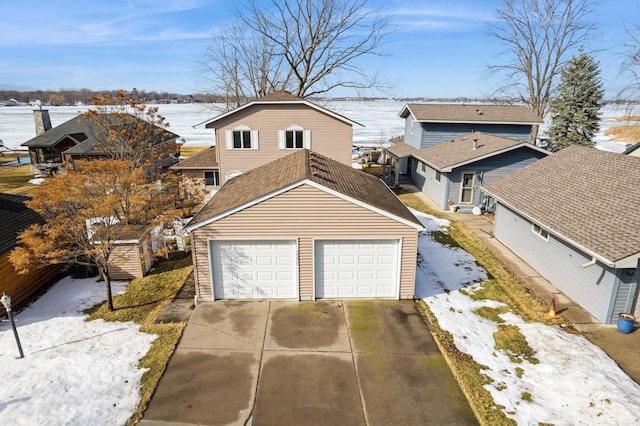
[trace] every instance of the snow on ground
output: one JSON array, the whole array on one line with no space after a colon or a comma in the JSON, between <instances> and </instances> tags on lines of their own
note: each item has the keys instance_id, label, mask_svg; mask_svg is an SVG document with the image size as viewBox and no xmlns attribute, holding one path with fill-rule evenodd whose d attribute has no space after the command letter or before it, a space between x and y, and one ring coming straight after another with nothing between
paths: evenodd
<instances>
[{"instance_id":1,"label":"snow on ground","mask_svg":"<svg viewBox=\"0 0 640 426\"><path fill-rule=\"evenodd\" d=\"M486 386L496 404L504 406L506 415L522 425L538 423L600 425L637 424L640 419L640 388L605 353L581 336L568 334L559 327L527 322L510 312L502 315L505 323L518 326L540 363L513 363L504 351L495 349L493 336L498 324L474 313L480 306L499 307L502 303L488 300L473 300L458 290L475 291L488 276L463 249L443 245L433 240L432 231L444 231L450 225L448 221L414 211L426 228L419 240L419 256L416 295L427 303L443 328L452 334L456 347L488 368L482 371L494 381ZM0 323L0 364L4 372L0 390L0 424L25 425L91 425L124 424L138 407L140 378L145 371L137 368L138 361L149 349L156 336L142 333L134 323L110 323L99 320L86 322L82 310L102 301L104 297L103 284L92 279L72 279L68 277L59 282L37 301L17 315L17 326L26 357L18 360L18 352L9 322ZM114 292L122 290L126 283L114 283ZM531 395L530 402L523 399L525 392ZM524 370L520 378L516 369Z\"/></svg>"},{"instance_id":2,"label":"snow on ground","mask_svg":"<svg viewBox=\"0 0 640 426\"><path fill-rule=\"evenodd\" d=\"M0 425L123 425L135 411L140 400L139 385L144 370L137 367L139 361L148 351L157 336L140 332L138 325L132 322L107 322L100 320L86 322L83 310L103 301L105 297L104 283L96 282L96 278L74 279L66 276L39 299L16 316L16 324L25 357L21 360L9 321L0 323L0 364L3 376L0 386ZM113 286L114 294L124 289L127 283L115 282Z\"/></svg>"},{"instance_id":3,"label":"snow on ground","mask_svg":"<svg viewBox=\"0 0 640 426\"><path fill-rule=\"evenodd\" d=\"M505 406L504 413L521 425L545 423L560 425L610 425L637 424L640 420L640 386L627 376L605 353L582 336L567 333L558 326L551 326L540 323L527 323L511 312L501 315L506 324L517 326L535 352L534 357L540 361L537 365L524 360L520 363L512 363L504 351L496 349L493 334L497 329L497 323L473 313L481 307L501 307L503 303L489 300L474 300L459 291L463 287L470 293L481 286L480 282L487 279L486 271L475 263L474 258L460 248L444 246L432 239L431 232L446 230L449 222L414 210L414 213L427 229L420 237L418 247L419 259L416 283L416 295L424 300L437 318L440 326L452 334L457 348L473 357L475 361L487 367L483 372L494 381L486 386L496 404ZM521 397L525 392L531 395L530 403ZM525 371L519 378L516 367Z\"/></svg>"}]
</instances>

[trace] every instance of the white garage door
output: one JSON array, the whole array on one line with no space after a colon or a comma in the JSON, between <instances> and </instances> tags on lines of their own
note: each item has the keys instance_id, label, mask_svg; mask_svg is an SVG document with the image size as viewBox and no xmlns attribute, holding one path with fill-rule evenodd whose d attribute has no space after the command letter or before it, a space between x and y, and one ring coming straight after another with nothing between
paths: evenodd
<instances>
[{"instance_id":1,"label":"white garage door","mask_svg":"<svg viewBox=\"0 0 640 426\"><path fill-rule=\"evenodd\" d=\"M284 298L297 298L297 287L296 244L295 240L288 241L274 240L235 240L231 241L212 241L210 248L214 285L214 299L261 299Z\"/></svg>"},{"instance_id":2,"label":"white garage door","mask_svg":"<svg viewBox=\"0 0 640 426\"><path fill-rule=\"evenodd\" d=\"M317 298L362 298L381 297L398 298L399 277L399 240L321 240L315 242L315 285Z\"/></svg>"}]
</instances>

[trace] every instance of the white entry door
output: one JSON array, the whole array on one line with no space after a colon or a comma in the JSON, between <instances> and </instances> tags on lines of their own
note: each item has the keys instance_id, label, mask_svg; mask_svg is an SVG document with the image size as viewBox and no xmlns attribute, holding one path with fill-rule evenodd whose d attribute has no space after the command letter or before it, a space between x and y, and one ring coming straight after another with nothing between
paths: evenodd
<instances>
[{"instance_id":1,"label":"white entry door","mask_svg":"<svg viewBox=\"0 0 640 426\"><path fill-rule=\"evenodd\" d=\"M230 240L226 241L211 241L210 250L215 299L256 299L297 298L297 245L295 240Z\"/></svg>"},{"instance_id":2,"label":"white entry door","mask_svg":"<svg viewBox=\"0 0 640 426\"><path fill-rule=\"evenodd\" d=\"M316 240L314 249L315 273L315 291L316 298L397 298L399 293L399 261L400 257L399 240L388 240Z\"/></svg>"}]
</instances>

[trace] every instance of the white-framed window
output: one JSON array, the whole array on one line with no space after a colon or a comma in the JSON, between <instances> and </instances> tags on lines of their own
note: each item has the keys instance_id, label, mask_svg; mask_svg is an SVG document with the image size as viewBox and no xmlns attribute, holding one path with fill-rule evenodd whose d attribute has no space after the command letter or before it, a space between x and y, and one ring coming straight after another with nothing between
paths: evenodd
<instances>
[{"instance_id":1,"label":"white-framed window","mask_svg":"<svg viewBox=\"0 0 640 426\"><path fill-rule=\"evenodd\" d=\"M532 232L547 241L549 240L549 232L533 222L532 227Z\"/></svg>"},{"instance_id":2,"label":"white-framed window","mask_svg":"<svg viewBox=\"0 0 640 426\"><path fill-rule=\"evenodd\" d=\"M409 129L410 134L413 135L414 133L415 121L412 117L410 120Z\"/></svg>"},{"instance_id":3,"label":"white-framed window","mask_svg":"<svg viewBox=\"0 0 640 426\"><path fill-rule=\"evenodd\" d=\"M426 164L420 161L418 161L417 168L417 172L422 175L425 176L426 176L427 171L427 167Z\"/></svg>"},{"instance_id":4,"label":"white-framed window","mask_svg":"<svg viewBox=\"0 0 640 426\"><path fill-rule=\"evenodd\" d=\"M311 132L298 125L294 124L283 130L280 130L278 135L279 139L279 149L300 149L304 148L309 149L311 148Z\"/></svg>"},{"instance_id":5,"label":"white-framed window","mask_svg":"<svg viewBox=\"0 0 640 426\"><path fill-rule=\"evenodd\" d=\"M220 186L219 170L214 170L212 171L204 171L204 175L205 185L208 186Z\"/></svg>"},{"instance_id":6,"label":"white-framed window","mask_svg":"<svg viewBox=\"0 0 640 426\"><path fill-rule=\"evenodd\" d=\"M247 126L242 125L230 130L226 130L225 135L227 150L251 149L255 150L259 149L258 140L258 130L253 130Z\"/></svg>"},{"instance_id":7,"label":"white-framed window","mask_svg":"<svg viewBox=\"0 0 640 426\"><path fill-rule=\"evenodd\" d=\"M434 170L434 181L438 183L442 182L441 181L441 172L437 170Z\"/></svg>"}]
</instances>

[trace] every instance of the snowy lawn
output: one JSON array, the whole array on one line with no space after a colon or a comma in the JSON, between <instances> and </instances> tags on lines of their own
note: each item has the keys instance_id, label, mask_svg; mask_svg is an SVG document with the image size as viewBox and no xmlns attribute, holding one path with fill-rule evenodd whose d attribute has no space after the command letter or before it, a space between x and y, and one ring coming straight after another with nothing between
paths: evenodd
<instances>
[{"instance_id":1,"label":"snowy lawn","mask_svg":"<svg viewBox=\"0 0 640 426\"><path fill-rule=\"evenodd\" d=\"M419 239L419 260L416 284L416 295L424 300L442 328L452 335L457 349L472 356L476 362L488 368L482 371L492 382L485 386L496 405L503 406L505 415L520 425L544 424L567 425L609 425L638 424L640 420L640 386L632 380L600 349L581 336L568 333L558 326L529 322L510 312L499 315L505 324L518 327L533 351L533 357L540 362L524 359L514 363L503 349L496 349L494 335L500 324L475 313L481 307L499 308L507 305L491 300L474 300L468 295L481 288L481 282L487 279L487 272L477 265L473 257L463 250L435 242L431 232L446 230L449 222L421 212L413 211L427 229Z\"/></svg>"},{"instance_id":2,"label":"snowy lawn","mask_svg":"<svg viewBox=\"0 0 640 426\"><path fill-rule=\"evenodd\" d=\"M157 336L139 332L139 325L133 322L107 322L100 320L86 322L83 310L105 300L104 284L95 278L77 279L67 277L62 279L38 300L16 316L16 323L25 358L19 359L19 354L9 322L0 323L0 363L3 375L0 391L0 425L124 425L137 408L140 400L140 380L145 370L137 368L139 361L147 353ZM125 288L126 283L113 282L114 295Z\"/></svg>"}]
</instances>

